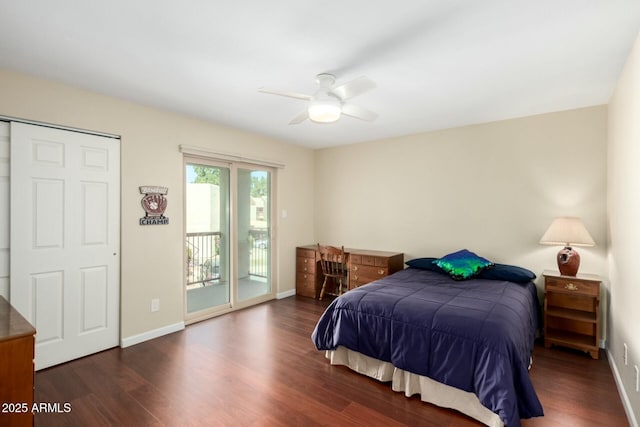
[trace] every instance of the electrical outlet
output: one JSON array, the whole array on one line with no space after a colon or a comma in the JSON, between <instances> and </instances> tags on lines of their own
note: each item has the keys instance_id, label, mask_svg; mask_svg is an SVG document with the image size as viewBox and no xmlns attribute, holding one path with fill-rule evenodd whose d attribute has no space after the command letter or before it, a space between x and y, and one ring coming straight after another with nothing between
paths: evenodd
<instances>
[{"instance_id":1,"label":"electrical outlet","mask_svg":"<svg viewBox=\"0 0 640 427\"><path fill-rule=\"evenodd\" d=\"M151 312L156 312L160 310L160 303L159 298L155 298L151 300Z\"/></svg>"},{"instance_id":2,"label":"electrical outlet","mask_svg":"<svg viewBox=\"0 0 640 427\"><path fill-rule=\"evenodd\" d=\"M623 346L624 347L623 358L624 364L625 366L628 365L628 348L626 343L624 343Z\"/></svg>"},{"instance_id":3,"label":"electrical outlet","mask_svg":"<svg viewBox=\"0 0 640 427\"><path fill-rule=\"evenodd\" d=\"M635 388L636 392L640 392L640 371L637 365L634 365L636 376L636 381Z\"/></svg>"}]
</instances>

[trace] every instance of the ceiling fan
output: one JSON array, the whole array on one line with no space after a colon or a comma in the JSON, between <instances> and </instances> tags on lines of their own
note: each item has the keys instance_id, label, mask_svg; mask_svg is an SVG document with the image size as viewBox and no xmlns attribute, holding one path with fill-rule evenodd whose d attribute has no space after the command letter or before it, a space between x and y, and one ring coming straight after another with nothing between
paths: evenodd
<instances>
[{"instance_id":1,"label":"ceiling fan","mask_svg":"<svg viewBox=\"0 0 640 427\"><path fill-rule=\"evenodd\" d=\"M272 90L263 88L259 88L260 92L299 99L308 101L307 109L292 119L288 124L298 124L307 119L317 123L331 123L337 121L341 115L345 115L367 121L373 121L379 116L375 113L345 101L370 90L376 87L375 83L368 78L363 76L335 87L335 75L323 73L316 76L318 87L317 91L312 95Z\"/></svg>"}]
</instances>

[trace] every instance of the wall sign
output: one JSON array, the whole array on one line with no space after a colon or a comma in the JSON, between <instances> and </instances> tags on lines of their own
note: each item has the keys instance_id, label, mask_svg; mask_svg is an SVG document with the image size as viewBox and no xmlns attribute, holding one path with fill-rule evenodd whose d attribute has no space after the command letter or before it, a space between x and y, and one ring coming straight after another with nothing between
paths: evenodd
<instances>
[{"instance_id":1,"label":"wall sign","mask_svg":"<svg viewBox=\"0 0 640 427\"><path fill-rule=\"evenodd\" d=\"M145 194L141 201L141 205L145 212L145 216L139 219L139 225L165 225L169 223L169 219L163 215L167 205L167 200L165 196L168 192L168 187L152 186L140 186L139 189L141 194Z\"/></svg>"}]
</instances>

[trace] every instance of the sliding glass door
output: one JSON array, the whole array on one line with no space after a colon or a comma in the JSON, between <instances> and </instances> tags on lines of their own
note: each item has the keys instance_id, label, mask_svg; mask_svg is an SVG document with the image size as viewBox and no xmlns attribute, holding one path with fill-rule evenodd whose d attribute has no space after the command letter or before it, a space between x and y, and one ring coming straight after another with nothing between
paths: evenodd
<instances>
[{"instance_id":1,"label":"sliding glass door","mask_svg":"<svg viewBox=\"0 0 640 427\"><path fill-rule=\"evenodd\" d=\"M185 215L186 234L185 239L186 264L185 268L186 278L186 315L209 310L216 307L228 307L231 301L230 248L230 169L212 164L186 163Z\"/></svg>"},{"instance_id":2,"label":"sliding glass door","mask_svg":"<svg viewBox=\"0 0 640 427\"><path fill-rule=\"evenodd\" d=\"M240 163L224 163L196 158L185 158L185 321L194 321L273 298L272 277L272 197L273 171L267 168Z\"/></svg>"},{"instance_id":3,"label":"sliding glass door","mask_svg":"<svg viewBox=\"0 0 640 427\"><path fill-rule=\"evenodd\" d=\"M237 168L237 218L238 222L237 231L238 263L238 301L244 301L271 293L271 255L270 210L270 172L258 169Z\"/></svg>"}]
</instances>

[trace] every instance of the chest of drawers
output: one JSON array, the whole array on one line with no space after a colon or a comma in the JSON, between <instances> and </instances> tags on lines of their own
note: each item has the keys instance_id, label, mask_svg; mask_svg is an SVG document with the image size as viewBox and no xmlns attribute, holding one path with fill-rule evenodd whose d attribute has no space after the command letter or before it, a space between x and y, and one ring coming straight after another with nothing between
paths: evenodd
<instances>
[{"instance_id":1,"label":"chest of drawers","mask_svg":"<svg viewBox=\"0 0 640 427\"><path fill-rule=\"evenodd\" d=\"M21 426L33 426L33 414L31 410L34 399L34 360L35 330L32 325L19 314L4 298L0 297L0 404L14 404L18 406L3 408L9 412L0 414L0 425Z\"/></svg>"}]
</instances>

